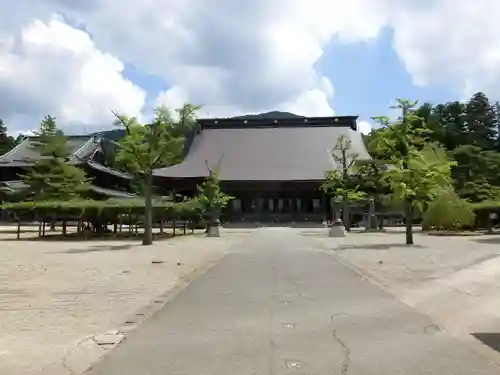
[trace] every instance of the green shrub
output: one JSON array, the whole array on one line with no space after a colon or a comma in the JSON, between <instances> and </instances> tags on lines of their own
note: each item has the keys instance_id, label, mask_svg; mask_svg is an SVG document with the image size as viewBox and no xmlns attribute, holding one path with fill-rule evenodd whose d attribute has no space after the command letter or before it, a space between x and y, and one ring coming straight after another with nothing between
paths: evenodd
<instances>
[{"instance_id":1,"label":"green shrub","mask_svg":"<svg viewBox=\"0 0 500 375\"><path fill-rule=\"evenodd\" d=\"M433 228L437 230L458 230L465 227L469 227L473 225L475 220L475 214L472 205L467 201L461 198L451 189L447 189L440 192L434 200L430 204L424 215L424 227Z\"/></svg>"}]
</instances>

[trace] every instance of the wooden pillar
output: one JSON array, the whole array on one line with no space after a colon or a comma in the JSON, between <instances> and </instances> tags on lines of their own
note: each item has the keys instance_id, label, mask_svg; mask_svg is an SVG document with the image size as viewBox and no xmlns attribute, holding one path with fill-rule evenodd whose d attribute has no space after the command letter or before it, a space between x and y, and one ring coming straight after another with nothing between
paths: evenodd
<instances>
[{"instance_id":1,"label":"wooden pillar","mask_svg":"<svg viewBox=\"0 0 500 375\"><path fill-rule=\"evenodd\" d=\"M328 220L328 201L325 193L322 193L321 198L321 204L323 215L323 220L326 221Z\"/></svg>"},{"instance_id":2,"label":"wooden pillar","mask_svg":"<svg viewBox=\"0 0 500 375\"><path fill-rule=\"evenodd\" d=\"M257 220L261 222L264 214L263 207L263 201L262 192L261 194L260 192L255 194L254 198L256 201L256 206Z\"/></svg>"}]
</instances>

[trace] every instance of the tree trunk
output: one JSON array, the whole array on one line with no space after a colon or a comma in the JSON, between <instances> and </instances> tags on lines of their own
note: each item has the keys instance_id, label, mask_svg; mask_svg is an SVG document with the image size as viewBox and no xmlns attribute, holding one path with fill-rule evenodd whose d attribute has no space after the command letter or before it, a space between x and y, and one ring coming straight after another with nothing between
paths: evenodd
<instances>
[{"instance_id":1,"label":"tree trunk","mask_svg":"<svg viewBox=\"0 0 500 375\"><path fill-rule=\"evenodd\" d=\"M350 220L349 203L347 195L346 194L343 198L342 203L342 220L345 227L346 231L350 232L351 225Z\"/></svg>"},{"instance_id":2,"label":"tree trunk","mask_svg":"<svg viewBox=\"0 0 500 375\"><path fill-rule=\"evenodd\" d=\"M405 213L406 235L406 244L408 245L412 245L414 244L413 239L412 224L413 216L413 212L412 201L410 200L406 200L405 203Z\"/></svg>"},{"instance_id":3,"label":"tree trunk","mask_svg":"<svg viewBox=\"0 0 500 375\"><path fill-rule=\"evenodd\" d=\"M144 232L143 245L152 245L153 241L153 222L152 191L152 171L149 171L146 176L145 181L144 188L145 204L145 209Z\"/></svg>"},{"instance_id":4,"label":"tree trunk","mask_svg":"<svg viewBox=\"0 0 500 375\"><path fill-rule=\"evenodd\" d=\"M376 230L377 226L375 214L375 200L372 196L369 199L369 209L368 214L367 227L368 231Z\"/></svg>"}]
</instances>

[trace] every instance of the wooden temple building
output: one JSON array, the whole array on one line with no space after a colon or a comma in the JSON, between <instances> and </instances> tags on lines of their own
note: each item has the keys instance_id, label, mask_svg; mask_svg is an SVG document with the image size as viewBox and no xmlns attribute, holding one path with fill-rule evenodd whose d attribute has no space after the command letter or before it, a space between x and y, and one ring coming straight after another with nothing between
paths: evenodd
<instances>
[{"instance_id":1,"label":"wooden temple building","mask_svg":"<svg viewBox=\"0 0 500 375\"><path fill-rule=\"evenodd\" d=\"M106 166L105 147L106 141L103 137L96 135L85 135L83 136L67 136L69 149L71 154L67 161L70 164L78 165L86 171L88 177L92 179L91 189L89 193L90 197L97 199L135 197L131 192L132 177L128 174ZM0 156L0 189L5 192L18 190L24 188L21 179L28 169L34 166L41 157L34 146L33 142L35 138L31 137L27 137L14 148L5 154Z\"/></svg>"},{"instance_id":2,"label":"wooden temple building","mask_svg":"<svg viewBox=\"0 0 500 375\"><path fill-rule=\"evenodd\" d=\"M364 159L369 158L361 136L357 129L356 116L322 117L304 117L282 112L271 112L264 114L231 118L203 119L198 120L198 126L186 137L185 158L181 163L154 171L155 191L164 196L194 196L197 192L197 185L203 182L212 169L217 172L224 192L234 197L222 215L222 221L239 223L246 222L262 223L321 222L332 218L332 210L326 197L320 189L326 171L340 168L332 156L332 150L339 136L348 137L352 143L352 151ZM99 199L132 197L132 177L128 174L106 166L106 132L102 135L68 136L68 144L72 152L67 162L84 167L88 177L92 178L92 197ZM10 151L0 157L0 189L15 189L20 187L22 175L40 159L33 145L33 138L28 137Z\"/></svg>"},{"instance_id":3,"label":"wooden temple building","mask_svg":"<svg viewBox=\"0 0 500 375\"><path fill-rule=\"evenodd\" d=\"M320 189L326 171L340 168L332 156L332 150L339 136L344 135L352 141L352 151L358 154L360 158L366 159L370 157L356 126L356 116L329 117L303 117L281 112L273 112L268 114L219 119L198 119L199 126L193 135L187 139L185 160L177 165L156 170L154 174L157 185L182 195L189 196L196 194L197 187L208 175L210 170L217 171L224 192L234 197L223 214L222 220L228 222L284 223L289 222L321 222L332 217L330 204Z\"/></svg>"}]
</instances>

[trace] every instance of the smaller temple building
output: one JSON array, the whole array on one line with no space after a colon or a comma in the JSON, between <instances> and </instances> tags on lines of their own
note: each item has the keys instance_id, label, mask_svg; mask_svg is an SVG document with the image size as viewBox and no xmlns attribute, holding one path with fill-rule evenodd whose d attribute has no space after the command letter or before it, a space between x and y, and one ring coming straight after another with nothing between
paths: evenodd
<instances>
[{"instance_id":1,"label":"smaller temple building","mask_svg":"<svg viewBox=\"0 0 500 375\"><path fill-rule=\"evenodd\" d=\"M352 151L364 159L370 158L361 136L357 129L355 116L325 117L303 117L287 113L274 112L266 114L233 118L203 119L198 120L199 126L187 140L185 160L179 164L154 171L155 184L167 190L174 190L177 194L192 196L196 194L196 186L208 176L211 170L216 171L221 181L221 187L224 192L234 197L223 214L222 219L227 222L253 222L268 223L291 222L320 222L331 218L331 206L319 187L324 181L326 171L340 168L332 156L332 150L339 136L348 137L352 143Z\"/></svg>"},{"instance_id":2,"label":"smaller temple building","mask_svg":"<svg viewBox=\"0 0 500 375\"><path fill-rule=\"evenodd\" d=\"M92 179L91 191L89 192L92 197L97 199L114 198L125 198L137 196L131 193L132 177L128 174L105 166L106 156L106 150L105 145L106 141L103 137L95 135L84 135L80 136L67 136L69 150L71 154L66 163L77 165L85 170L88 177ZM21 189L24 187L21 179L28 169L33 167L42 156L37 151L33 144L35 137L27 137L14 148L5 154L0 156L0 187L3 192L13 191Z\"/></svg>"}]
</instances>

